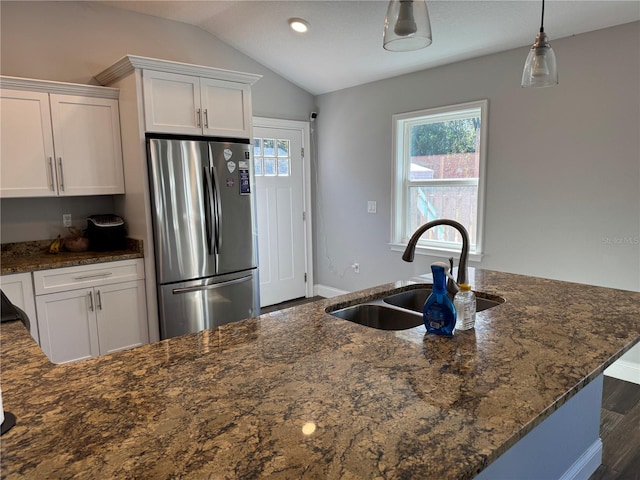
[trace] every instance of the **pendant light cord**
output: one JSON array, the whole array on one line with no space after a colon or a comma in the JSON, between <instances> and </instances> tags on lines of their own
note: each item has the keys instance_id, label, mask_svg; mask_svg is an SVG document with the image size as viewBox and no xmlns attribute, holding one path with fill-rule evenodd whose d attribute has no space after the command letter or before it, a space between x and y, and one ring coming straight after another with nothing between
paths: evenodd
<instances>
[{"instance_id":1,"label":"pendant light cord","mask_svg":"<svg viewBox=\"0 0 640 480\"><path fill-rule=\"evenodd\" d=\"M544 26L543 28L544 18L545 0L542 0L542 7L541 24L540 31L541 33L544 32Z\"/></svg>"}]
</instances>

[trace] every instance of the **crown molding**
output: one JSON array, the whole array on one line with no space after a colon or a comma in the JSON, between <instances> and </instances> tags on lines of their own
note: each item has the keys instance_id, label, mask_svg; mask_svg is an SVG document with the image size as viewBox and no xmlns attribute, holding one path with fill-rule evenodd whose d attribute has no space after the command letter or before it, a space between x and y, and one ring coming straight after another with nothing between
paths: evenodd
<instances>
[{"instance_id":1,"label":"crown molding","mask_svg":"<svg viewBox=\"0 0 640 480\"><path fill-rule=\"evenodd\" d=\"M106 69L95 76L96 81L102 85L108 85L128 75L137 69L158 71L202 77L229 81L251 85L258 81L263 76L256 74L246 73L212 67L203 66L131 55L126 55L111 66Z\"/></svg>"},{"instance_id":2,"label":"crown molding","mask_svg":"<svg viewBox=\"0 0 640 480\"><path fill-rule=\"evenodd\" d=\"M34 91L57 94L74 95L113 99L119 99L119 89L109 87L79 84L61 82L8 76L0 76L0 88L17 90Z\"/></svg>"}]
</instances>

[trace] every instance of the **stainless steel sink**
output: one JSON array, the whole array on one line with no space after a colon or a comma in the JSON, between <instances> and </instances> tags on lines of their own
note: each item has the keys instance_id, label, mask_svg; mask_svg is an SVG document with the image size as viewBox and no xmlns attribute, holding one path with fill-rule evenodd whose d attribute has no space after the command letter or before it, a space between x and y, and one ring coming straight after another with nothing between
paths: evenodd
<instances>
[{"instance_id":1,"label":"stainless steel sink","mask_svg":"<svg viewBox=\"0 0 640 480\"><path fill-rule=\"evenodd\" d=\"M385 330L404 330L416 327L423 324L422 312L424 304L431 292L431 288L422 287L390 295L383 298L364 302L336 310L332 310L332 306L327 308L326 312L336 317L373 328ZM505 302L504 298L483 293L476 293L477 312L492 308Z\"/></svg>"},{"instance_id":2,"label":"stainless steel sink","mask_svg":"<svg viewBox=\"0 0 640 480\"><path fill-rule=\"evenodd\" d=\"M419 289L410 290L389 296L382 299L385 303L416 312L422 313L424 304L431 292L431 288L417 288ZM476 311L478 312L492 308L505 302L505 299L497 296L491 296L491 298L485 298L477 295L476 298Z\"/></svg>"},{"instance_id":3,"label":"stainless steel sink","mask_svg":"<svg viewBox=\"0 0 640 480\"><path fill-rule=\"evenodd\" d=\"M417 326L423 324L422 315L410 311L393 308L375 303L366 303L348 307L335 311L329 313L334 316L370 327L385 330L403 330L412 328Z\"/></svg>"}]
</instances>

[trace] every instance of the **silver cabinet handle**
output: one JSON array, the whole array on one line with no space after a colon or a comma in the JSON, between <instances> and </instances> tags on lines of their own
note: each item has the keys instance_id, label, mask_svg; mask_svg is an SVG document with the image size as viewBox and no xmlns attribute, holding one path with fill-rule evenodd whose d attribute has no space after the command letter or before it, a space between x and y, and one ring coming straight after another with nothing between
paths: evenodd
<instances>
[{"instance_id":1,"label":"silver cabinet handle","mask_svg":"<svg viewBox=\"0 0 640 480\"><path fill-rule=\"evenodd\" d=\"M101 297L100 291L98 289L96 292L97 306L97 308L100 310L102 310Z\"/></svg>"},{"instance_id":2,"label":"silver cabinet handle","mask_svg":"<svg viewBox=\"0 0 640 480\"><path fill-rule=\"evenodd\" d=\"M209 128L208 115L208 109L204 109L205 128Z\"/></svg>"},{"instance_id":3,"label":"silver cabinet handle","mask_svg":"<svg viewBox=\"0 0 640 480\"><path fill-rule=\"evenodd\" d=\"M91 290L89 293L88 291L89 301L90 305L89 306L90 311L94 311L94 309L93 296Z\"/></svg>"},{"instance_id":4,"label":"silver cabinet handle","mask_svg":"<svg viewBox=\"0 0 640 480\"><path fill-rule=\"evenodd\" d=\"M112 275L112 272L103 272L101 273L93 274L78 276L72 278L75 280L79 280L93 278L106 277Z\"/></svg>"},{"instance_id":5,"label":"silver cabinet handle","mask_svg":"<svg viewBox=\"0 0 640 480\"><path fill-rule=\"evenodd\" d=\"M53 157L49 157L49 161L50 179L50 187L52 191L55 191L54 180L54 172Z\"/></svg>"},{"instance_id":6,"label":"silver cabinet handle","mask_svg":"<svg viewBox=\"0 0 640 480\"><path fill-rule=\"evenodd\" d=\"M197 124L198 125L196 126L200 128L202 126L201 123L201 109L197 109L196 120Z\"/></svg>"},{"instance_id":7,"label":"silver cabinet handle","mask_svg":"<svg viewBox=\"0 0 640 480\"><path fill-rule=\"evenodd\" d=\"M62 157L59 157L58 160L59 171L60 181L60 188L63 192L65 190L64 185L64 177L63 168Z\"/></svg>"}]
</instances>

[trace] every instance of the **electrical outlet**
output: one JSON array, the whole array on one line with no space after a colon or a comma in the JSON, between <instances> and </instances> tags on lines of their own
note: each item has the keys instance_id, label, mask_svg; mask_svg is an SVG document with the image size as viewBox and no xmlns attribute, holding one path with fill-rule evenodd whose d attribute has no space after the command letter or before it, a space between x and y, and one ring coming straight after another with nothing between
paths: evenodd
<instances>
[{"instance_id":1,"label":"electrical outlet","mask_svg":"<svg viewBox=\"0 0 640 480\"><path fill-rule=\"evenodd\" d=\"M353 268L355 274L356 273L360 273L359 263L353 263L351 267Z\"/></svg>"},{"instance_id":2,"label":"electrical outlet","mask_svg":"<svg viewBox=\"0 0 640 480\"><path fill-rule=\"evenodd\" d=\"M375 201L368 201L367 204L367 212L370 213L376 213L377 209L377 202Z\"/></svg>"},{"instance_id":3,"label":"electrical outlet","mask_svg":"<svg viewBox=\"0 0 640 480\"><path fill-rule=\"evenodd\" d=\"M70 214L63 214L63 227L71 227L72 225L72 215Z\"/></svg>"}]
</instances>

